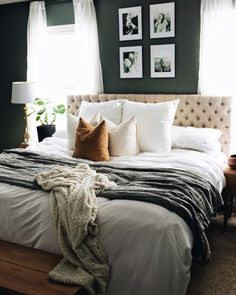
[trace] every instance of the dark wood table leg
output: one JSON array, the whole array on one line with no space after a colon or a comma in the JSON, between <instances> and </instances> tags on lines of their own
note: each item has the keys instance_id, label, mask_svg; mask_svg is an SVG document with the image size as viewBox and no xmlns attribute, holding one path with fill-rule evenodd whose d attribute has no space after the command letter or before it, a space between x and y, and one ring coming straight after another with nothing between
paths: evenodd
<instances>
[{"instance_id":1,"label":"dark wood table leg","mask_svg":"<svg viewBox=\"0 0 236 295\"><path fill-rule=\"evenodd\" d=\"M232 215L233 207L233 196L230 196L230 202L229 200L230 204L230 208L229 215L229 219Z\"/></svg>"},{"instance_id":2,"label":"dark wood table leg","mask_svg":"<svg viewBox=\"0 0 236 295\"><path fill-rule=\"evenodd\" d=\"M224 221L223 226L222 233L226 233L228 221L229 213L229 194L226 192L225 192L223 197L224 199Z\"/></svg>"}]
</instances>

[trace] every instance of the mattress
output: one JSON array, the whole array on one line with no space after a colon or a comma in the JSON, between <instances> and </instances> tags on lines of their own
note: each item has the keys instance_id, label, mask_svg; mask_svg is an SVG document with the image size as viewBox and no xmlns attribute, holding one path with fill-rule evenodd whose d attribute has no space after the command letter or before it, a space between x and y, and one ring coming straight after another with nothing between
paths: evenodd
<instances>
[{"instance_id":1,"label":"mattress","mask_svg":"<svg viewBox=\"0 0 236 295\"><path fill-rule=\"evenodd\" d=\"M187 224L177 215L157 205L137 201L121 200L110 200L103 198L98 198L99 206L97 221L99 226L99 236L111 266L112 271L107 293L109 295L123 294L132 295L154 294L165 295L185 294L189 282L192 259L191 251L193 243L193 237ZM36 191L0 183L0 239L55 253L61 253L57 240L56 230L51 217L47 192L41 191ZM225 182L222 167L226 157L221 153L204 153L188 150L173 150L172 152L161 156L153 153L143 153L133 157L115 157L110 160L119 165L131 165L137 167L164 167L188 170L202 176L210 182L221 192ZM67 140L60 138L50 138L27 149L32 152L38 152L42 155L57 157L72 157L67 153Z\"/></svg>"}]
</instances>

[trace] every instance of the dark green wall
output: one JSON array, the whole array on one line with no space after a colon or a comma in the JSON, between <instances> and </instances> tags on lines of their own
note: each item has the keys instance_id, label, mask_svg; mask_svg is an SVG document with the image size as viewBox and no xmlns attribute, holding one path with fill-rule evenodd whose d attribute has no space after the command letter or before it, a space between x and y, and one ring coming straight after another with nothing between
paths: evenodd
<instances>
[{"instance_id":1,"label":"dark green wall","mask_svg":"<svg viewBox=\"0 0 236 295\"><path fill-rule=\"evenodd\" d=\"M29 3L25 2L5 5L0 5L0 43L1 41L0 50L0 149L14 147L18 145L23 140L24 126L24 116L23 105L19 105L11 104L11 85L12 81L24 81L26 78L26 70L27 66L26 62L27 52L27 29L28 9Z\"/></svg>"},{"instance_id":2,"label":"dark green wall","mask_svg":"<svg viewBox=\"0 0 236 295\"><path fill-rule=\"evenodd\" d=\"M100 50L104 81L104 88L107 93L180 93L197 93L199 46L200 10L200 0L176 0L176 36L173 38L149 39L149 4L169 2L171 1L145 0L94 0L97 13ZM27 61L26 63L27 49L27 25L29 9L29 2L23 2L14 4L0 5L0 103L0 151L4 148L9 148L17 146L23 140L24 124L24 117L23 106L11 104L11 82L19 80L25 81L26 77ZM168 79L150 79L150 73L149 54L150 48L148 46L158 44L169 44L173 42L176 46L176 78ZM126 7L138 6L142 5L143 13L143 39L127 42L119 42L118 19L118 9ZM144 78L140 79L119 79L119 47L124 46L136 46L143 45L143 60L144 66L143 70ZM62 1L57 4L55 0L47 3L48 25L55 25L73 23L73 13L71 0L67 2Z\"/></svg>"},{"instance_id":3,"label":"dark green wall","mask_svg":"<svg viewBox=\"0 0 236 295\"><path fill-rule=\"evenodd\" d=\"M117 1L105 0L95 0L98 22L99 38L101 59L103 72L105 92L110 93L176 93L197 93L198 74L200 15L200 0L175 0L175 11L176 25L174 38L168 38L150 39L149 26L149 5L152 4L171 2L172 1L146 0L121 0ZM149 60L150 45L163 44L172 44L176 45L176 78L150 78L150 58ZM119 41L118 13L118 9L133 6L142 6L143 18L143 39L131 41ZM143 46L143 79L120 79L119 75L119 47L132 46Z\"/></svg>"}]
</instances>

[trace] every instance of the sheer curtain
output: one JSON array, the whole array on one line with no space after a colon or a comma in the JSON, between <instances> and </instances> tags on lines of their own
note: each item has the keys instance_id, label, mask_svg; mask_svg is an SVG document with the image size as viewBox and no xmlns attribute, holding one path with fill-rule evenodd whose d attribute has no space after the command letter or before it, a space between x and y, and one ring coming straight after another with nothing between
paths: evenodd
<instances>
[{"instance_id":1,"label":"sheer curtain","mask_svg":"<svg viewBox=\"0 0 236 295\"><path fill-rule=\"evenodd\" d=\"M69 94L94 94L103 92L103 82L99 51L97 25L95 8L92 0L82 0L78 1L74 1L75 24L51 27L47 27L46 12L44 1L34 1L30 3L27 38L28 47L27 58L27 81L38 81L39 89L38 97L46 98L59 103L66 103L66 96ZM29 125L30 133L35 135L32 138L36 138L35 126L33 118L29 118ZM63 129L63 124L65 127L65 119L63 122L62 117L58 116L57 121L57 129Z\"/></svg>"},{"instance_id":2,"label":"sheer curtain","mask_svg":"<svg viewBox=\"0 0 236 295\"><path fill-rule=\"evenodd\" d=\"M39 73L38 69L40 64L40 53L43 46L45 31L47 26L46 21L46 12L45 5L44 1L35 1L30 3L30 8L28 21L27 36L27 80L32 81L39 81Z\"/></svg>"},{"instance_id":3,"label":"sheer curtain","mask_svg":"<svg viewBox=\"0 0 236 295\"><path fill-rule=\"evenodd\" d=\"M236 11L234 3L234 0L201 0L201 25L200 48L200 58L199 79L199 83L198 87L201 94L210 95L230 95L234 97L233 110L233 118L235 117L236 103L235 105L236 95L236 18ZM230 151L235 152L236 146L236 142L233 142L234 135L230 138L232 142ZM232 135L235 131L236 124L235 119L233 119L232 126Z\"/></svg>"},{"instance_id":4,"label":"sheer curtain","mask_svg":"<svg viewBox=\"0 0 236 295\"><path fill-rule=\"evenodd\" d=\"M27 81L32 81L39 82L39 68L41 60L40 56L43 45L46 27L46 12L45 5L44 1L35 1L30 3L30 7L29 14L27 32ZM27 118L29 131L32 140L37 142L36 124L33 116Z\"/></svg>"},{"instance_id":5,"label":"sheer curtain","mask_svg":"<svg viewBox=\"0 0 236 295\"><path fill-rule=\"evenodd\" d=\"M235 40L236 32L236 10L234 9L233 0L201 0L201 26L200 49L200 60L199 83L199 92L203 94L215 94L219 95L224 94L236 94L236 85L235 81L236 67L236 38Z\"/></svg>"},{"instance_id":6,"label":"sheer curtain","mask_svg":"<svg viewBox=\"0 0 236 295\"><path fill-rule=\"evenodd\" d=\"M103 93L103 82L99 51L98 35L97 26L97 22L95 8L92 0L73 0L74 11L76 28L76 34L80 44L78 54L79 62L78 77L80 82L78 88L80 93Z\"/></svg>"}]
</instances>

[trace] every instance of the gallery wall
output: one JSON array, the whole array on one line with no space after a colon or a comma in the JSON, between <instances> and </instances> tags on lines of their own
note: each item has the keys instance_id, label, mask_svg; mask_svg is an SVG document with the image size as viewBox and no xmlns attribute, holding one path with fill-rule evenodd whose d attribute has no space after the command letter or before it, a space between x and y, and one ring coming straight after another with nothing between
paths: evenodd
<instances>
[{"instance_id":1,"label":"gallery wall","mask_svg":"<svg viewBox=\"0 0 236 295\"><path fill-rule=\"evenodd\" d=\"M103 0L95 0L97 14L101 59L103 72L105 92L110 93L130 93L196 93L198 80L199 58L200 12L200 0L175 0L175 38L150 39L149 26L149 5L152 4L172 2L163 0L121 0L117 1ZM150 45L156 45L158 44L175 44L176 50L176 56L175 69L176 73L175 78L150 78ZM143 26L143 39L131 41L119 41L118 9L128 7L139 6L142 5L143 18L142 16ZM119 64L119 47L126 46L143 46L143 79L120 79Z\"/></svg>"},{"instance_id":2,"label":"gallery wall","mask_svg":"<svg viewBox=\"0 0 236 295\"><path fill-rule=\"evenodd\" d=\"M105 92L112 93L196 93L197 89L198 74L199 42L200 14L200 0L175 0L175 6L176 28L174 38L152 39L149 38L149 5L152 4L169 2L171 1L123 0L116 1L110 0L94 0L97 14L100 50ZM17 146L22 140L24 128L24 115L23 106L11 104L11 81L24 81L26 78L27 60L26 62L27 50L27 26L29 7L29 2L15 3L17 4L0 5L0 39L1 43L0 50L0 99L1 103L0 112L0 150ZM156 44L175 44L176 48L176 78L150 79L150 72L149 47ZM118 13L117 9L142 5L143 17L143 40L119 42ZM119 47L123 46L143 46L143 79L120 79L119 74ZM48 25L57 25L71 23L73 22L73 13L71 1L52 1L47 3Z\"/></svg>"}]
</instances>

